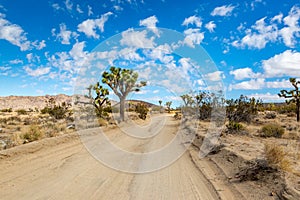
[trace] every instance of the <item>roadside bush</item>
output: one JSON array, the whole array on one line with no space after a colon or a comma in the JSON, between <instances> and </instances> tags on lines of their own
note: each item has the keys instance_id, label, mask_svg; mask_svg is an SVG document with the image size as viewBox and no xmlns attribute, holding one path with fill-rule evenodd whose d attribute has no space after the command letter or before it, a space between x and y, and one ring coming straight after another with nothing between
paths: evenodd
<instances>
[{"instance_id":1,"label":"roadside bush","mask_svg":"<svg viewBox=\"0 0 300 200\"><path fill-rule=\"evenodd\" d=\"M26 115L27 113L27 111L23 109L20 109L16 111L18 114L19 115Z\"/></svg>"},{"instance_id":2,"label":"roadside bush","mask_svg":"<svg viewBox=\"0 0 300 200\"><path fill-rule=\"evenodd\" d=\"M2 109L1 112L12 112L12 108L5 108L7 109Z\"/></svg>"},{"instance_id":3,"label":"roadside bush","mask_svg":"<svg viewBox=\"0 0 300 200\"><path fill-rule=\"evenodd\" d=\"M264 148L265 157L270 167L278 168L284 170L289 170L291 165L288 159L287 158L287 154L284 150L282 146L279 146L275 144L265 144L265 150Z\"/></svg>"},{"instance_id":4,"label":"roadside bush","mask_svg":"<svg viewBox=\"0 0 300 200\"><path fill-rule=\"evenodd\" d=\"M61 119L65 118L70 111L68 110L69 106L70 105L68 105L64 102L60 105L54 105L55 103L54 104L50 104L42 109L41 112L43 114L47 114L48 112L48 114L56 119Z\"/></svg>"},{"instance_id":5,"label":"roadside bush","mask_svg":"<svg viewBox=\"0 0 300 200\"><path fill-rule=\"evenodd\" d=\"M295 113L296 111L296 107L295 103L291 103L289 104L285 104L277 107L277 112L280 114L284 114Z\"/></svg>"},{"instance_id":6,"label":"roadside bush","mask_svg":"<svg viewBox=\"0 0 300 200\"><path fill-rule=\"evenodd\" d=\"M265 118L268 119L275 119L276 118L276 114L273 112L270 112L266 113L266 114Z\"/></svg>"},{"instance_id":7,"label":"roadside bush","mask_svg":"<svg viewBox=\"0 0 300 200\"><path fill-rule=\"evenodd\" d=\"M138 113L138 117L141 119L145 120L147 116L147 114L149 110L147 106L148 105L146 105L142 103L138 103L135 108L135 112Z\"/></svg>"},{"instance_id":8,"label":"roadside bush","mask_svg":"<svg viewBox=\"0 0 300 200\"><path fill-rule=\"evenodd\" d=\"M107 126L108 122L108 121L102 118L99 118L98 121L98 123L100 127L105 126Z\"/></svg>"},{"instance_id":9,"label":"roadside bush","mask_svg":"<svg viewBox=\"0 0 300 200\"><path fill-rule=\"evenodd\" d=\"M41 130L38 126L34 125L31 125L29 128L29 129L26 133L22 135L22 137L25 141L25 143L28 142L30 142L38 140L42 138L43 136L43 134Z\"/></svg>"},{"instance_id":10,"label":"roadside bush","mask_svg":"<svg viewBox=\"0 0 300 200\"><path fill-rule=\"evenodd\" d=\"M276 124L267 124L262 127L260 136L263 137L272 137L281 138L284 133L284 130L280 125Z\"/></svg>"},{"instance_id":11,"label":"roadside bush","mask_svg":"<svg viewBox=\"0 0 300 200\"><path fill-rule=\"evenodd\" d=\"M233 121L228 121L230 122L226 125L227 131L226 129L227 133L234 134L246 134L247 132L245 128L241 123Z\"/></svg>"},{"instance_id":12,"label":"roadside bush","mask_svg":"<svg viewBox=\"0 0 300 200\"><path fill-rule=\"evenodd\" d=\"M182 114L179 112L175 112L174 118L177 120L180 120L182 118Z\"/></svg>"},{"instance_id":13,"label":"roadside bush","mask_svg":"<svg viewBox=\"0 0 300 200\"><path fill-rule=\"evenodd\" d=\"M241 122L245 122L250 123L254 116L256 116L260 107L262 107L262 103L261 100L257 100L254 98L248 98L247 96L241 95L239 99L233 100L234 99L228 100L226 102L227 106L226 107L226 114L229 120L230 121Z\"/></svg>"}]
</instances>

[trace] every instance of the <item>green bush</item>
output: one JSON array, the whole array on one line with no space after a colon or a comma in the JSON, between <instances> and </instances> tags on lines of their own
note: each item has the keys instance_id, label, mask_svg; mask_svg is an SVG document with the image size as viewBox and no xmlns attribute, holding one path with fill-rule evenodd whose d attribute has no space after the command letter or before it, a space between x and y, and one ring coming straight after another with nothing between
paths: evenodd
<instances>
[{"instance_id":1,"label":"green bush","mask_svg":"<svg viewBox=\"0 0 300 200\"><path fill-rule=\"evenodd\" d=\"M175 112L174 118L177 120L180 120L182 118L182 114L179 112Z\"/></svg>"},{"instance_id":2,"label":"green bush","mask_svg":"<svg viewBox=\"0 0 300 200\"><path fill-rule=\"evenodd\" d=\"M12 108L5 108L7 109L2 109L1 112L12 112Z\"/></svg>"},{"instance_id":3,"label":"green bush","mask_svg":"<svg viewBox=\"0 0 300 200\"><path fill-rule=\"evenodd\" d=\"M275 119L276 117L276 113L272 112L268 112L268 114L267 112L265 118L268 119Z\"/></svg>"},{"instance_id":4,"label":"green bush","mask_svg":"<svg viewBox=\"0 0 300 200\"><path fill-rule=\"evenodd\" d=\"M27 113L27 111L23 109L20 109L16 111L18 114L19 115L26 115Z\"/></svg>"},{"instance_id":5,"label":"green bush","mask_svg":"<svg viewBox=\"0 0 300 200\"><path fill-rule=\"evenodd\" d=\"M68 105L64 102L60 105L55 105L55 101L54 104L50 105L47 106L42 109L41 112L43 114L47 114L48 112L48 114L56 119L61 119L65 118L70 111L69 110L69 105Z\"/></svg>"},{"instance_id":6,"label":"green bush","mask_svg":"<svg viewBox=\"0 0 300 200\"><path fill-rule=\"evenodd\" d=\"M277 124L267 124L262 127L260 136L265 137L272 137L281 138L284 133L284 129L279 125Z\"/></svg>"},{"instance_id":7,"label":"green bush","mask_svg":"<svg viewBox=\"0 0 300 200\"><path fill-rule=\"evenodd\" d=\"M227 132L232 134L232 133L236 134L237 133L243 133L241 132L245 130L245 129L243 125L238 122L232 121L228 121L230 122L226 125L227 131Z\"/></svg>"},{"instance_id":8,"label":"green bush","mask_svg":"<svg viewBox=\"0 0 300 200\"><path fill-rule=\"evenodd\" d=\"M226 113L227 117L230 121L241 122L245 122L250 123L254 116L256 116L258 112L259 108L263 107L262 106L262 102L261 100L257 100L254 98L248 98L247 96L241 95L239 99L233 100L235 99L227 100L226 102L227 106L226 107Z\"/></svg>"},{"instance_id":9,"label":"green bush","mask_svg":"<svg viewBox=\"0 0 300 200\"><path fill-rule=\"evenodd\" d=\"M38 126L34 125L31 125L29 128L29 129L26 133L22 135L22 137L25 141L26 142L30 142L38 140L42 138L43 136L43 134L41 130Z\"/></svg>"},{"instance_id":10,"label":"green bush","mask_svg":"<svg viewBox=\"0 0 300 200\"><path fill-rule=\"evenodd\" d=\"M149 111L148 107L144 104L143 103L139 103L136 105L135 112L138 113L139 118L145 120L147 116L148 111Z\"/></svg>"}]
</instances>

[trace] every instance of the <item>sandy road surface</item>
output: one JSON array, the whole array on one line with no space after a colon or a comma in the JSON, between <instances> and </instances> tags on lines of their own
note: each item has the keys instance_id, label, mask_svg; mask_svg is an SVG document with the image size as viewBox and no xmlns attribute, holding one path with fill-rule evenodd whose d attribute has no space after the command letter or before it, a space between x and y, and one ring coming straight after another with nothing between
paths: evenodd
<instances>
[{"instance_id":1,"label":"sandy road surface","mask_svg":"<svg viewBox=\"0 0 300 200\"><path fill-rule=\"evenodd\" d=\"M215 191L199 170L191 160L188 153L184 153L176 162L169 166L154 172L143 174L134 174L121 172L110 168L102 164L89 153L81 142L78 137L74 136L59 138L53 138L40 141L36 143L24 145L0 153L0 199L108 199L141 199L145 200L162 199L220 199ZM154 126L145 127L144 131L150 130L151 134L155 133L150 139L136 139L123 134L120 129L116 128L105 132L109 139L115 144L124 149L134 152L147 152L163 146L168 143L173 139L177 129L177 122L168 117L163 127L156 133L151 131ZM96 129L90 129L81 134L89 135L87 141L92 144L95 140L93 132ZM151 164L151 160L146 160L143 164ZM126 131L130 130L130 126L124 126ZM160 123L160 119L151 123Z\"/></svg>"}]
</instances>

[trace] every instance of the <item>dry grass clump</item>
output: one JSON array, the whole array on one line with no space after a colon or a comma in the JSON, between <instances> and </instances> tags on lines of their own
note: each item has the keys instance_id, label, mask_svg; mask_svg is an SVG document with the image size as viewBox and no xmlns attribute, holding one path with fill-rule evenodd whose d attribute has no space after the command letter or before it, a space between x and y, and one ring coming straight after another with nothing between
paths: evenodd
<instances>
[{"instance_id":1,"label":"dry grass clump","mask_svg":"<svg viewBox=\"0 0 300 200\"><path fill-rule=\"evenodd\" d=\"M291 169L291 164L287 157L287 153L285 152L283 147L275 144L265 144L265 150L264 148L265 157L269 165L269 166L273 167L287 171Z\"/></svg>"},{"instance_id":2,"label":"dry grass clump","mask_svg":"<svg viewBox=\"0 0 300 200\"><path fill-rule=\"evenodd\" d=\"M103 119L104 118L99 118L98 121L98 123L100 127L105 126L109 125L108 124L107 120Z\"/></svg>"},{"instance_id":3,"label":"dry grass clump","mask_svg":"<svg viewBox=\"0 0 300 200\"><path fill-rule=\"evenodd\" d=\"M26 133L23 134L22 137L24 139L24 143L29 142L35 141L41 139L44 135L44 134L41 130L37 125L31 125Z\"/></svg>"},{"instance_id":4,"label":"dry grass clump","mask_svg":"<svg viewBox=\"0 0 300 200\"><path fill-rule=\"evenodd\" d=\"M261 130L260 136L263 137L272 137L281 138L284 133L284 128L283 128L279 125L278 124L270 123L271 124L267 124L262 127Z\"/></svg>"}]
</instances>

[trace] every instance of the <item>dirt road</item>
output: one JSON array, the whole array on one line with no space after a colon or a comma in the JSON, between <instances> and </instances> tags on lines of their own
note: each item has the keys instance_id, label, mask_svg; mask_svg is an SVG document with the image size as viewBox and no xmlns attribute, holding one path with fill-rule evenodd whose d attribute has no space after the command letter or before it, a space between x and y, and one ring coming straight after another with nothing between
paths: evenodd
<instances>
[{"instance_id":1,"label":"dirt road","mask_svg":"<svg viewBox=\"0 0 300 200\"><path fill-rule=\"evenodd\" d=\"M208 199L219 199L219 197L211 185L191 160L188 152L185 153L172 164L154 172L139 174L126 173L118 171L104 165L92 156L82 143L78 136L75 134L58 138L52 138L33 143L20 146L15 148L0 152L0 199L102 199L106 200L117 199L141 199L145 200L162 199ZM175 134L179 123L177 122L168 117L159 131L153 133L153 123L160 123L161 120L152 121L152 126L147 126L144 130L150 130L152 137L148 139L135 138L127 135L121 132L130 130L130 126L124 124L122 131L118 128L107 130L104 132L111 142L123 149L129 151L143 153L148 152L174 141ZM96 141L94 133L96 129L82 131L82 135L88 135L86 141L90 144ZM151 160L147 160L143 165L152 163ZM97 141L94 146L98 146Z\"/></svg>"}]
</instances>

